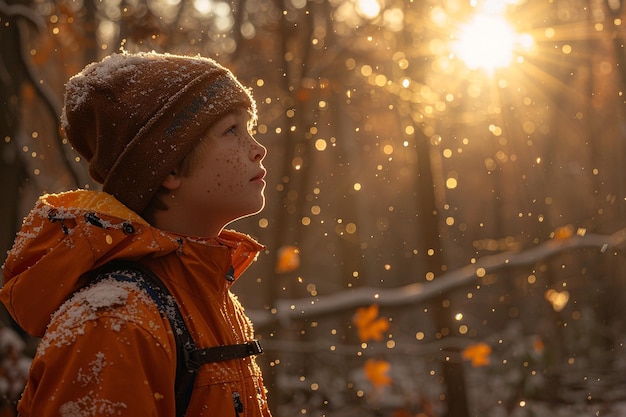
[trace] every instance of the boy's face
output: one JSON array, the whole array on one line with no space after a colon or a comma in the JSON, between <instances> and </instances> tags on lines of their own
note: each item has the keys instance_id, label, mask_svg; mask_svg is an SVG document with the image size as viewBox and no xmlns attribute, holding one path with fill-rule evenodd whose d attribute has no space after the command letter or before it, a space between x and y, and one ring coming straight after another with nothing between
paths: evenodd
<instances>
[{"instance_id":1,"label":"boy's face","mask_svg":"<svg viewBox=\"0 0 626 417\"><path fill-rule=\"evenodd\" d=\"M264 195L265 183L264 179L266 172L262 164L267 151L265 147L255 140L250 131L250 114L244 109L239 109L218 120L209 130L203 140L198 146L202 147L196 157L196 166L189 175L181 178L180 186L176 191L177 204L185 204L189 215L213 224L220 223L224 226L234 220L258 212L264 207L265 199Z\"/></svg>"}]
</instances>

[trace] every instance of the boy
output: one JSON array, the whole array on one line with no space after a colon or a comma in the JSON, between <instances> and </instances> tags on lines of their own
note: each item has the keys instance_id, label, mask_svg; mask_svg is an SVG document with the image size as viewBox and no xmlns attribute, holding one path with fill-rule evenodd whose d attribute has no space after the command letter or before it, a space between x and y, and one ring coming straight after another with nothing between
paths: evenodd
<instances>
[{"instance_id":1,"label":"boy","mask_svg":"<svg viewBox=\"0 0 626 417\"><path fill-rule=\"evenodd\" d=\"M259 212L264 207L265 148L254 139L250 130L256 120L256 105L249 91L226 69L211 59L152 53L120 53L90 65L68 81L61 120L64 134L76 150L89 162L89 174L103 186L103 191L80 190L42 196L26 219L3 268L5 284L0 293L0 298L17 322L32 335L42 337L18 411L21 417L128 416L172 417L184 414L189 417L270 416L260 370L253 359L261 350L253 338L252 326L229 288L264 247L247 236L223 228L233 220ZM173 323L169 301L164 307L140 284L149 274L155 274L173 298L197 348L217 348L217 358L196 365L193 387L182 412L175 389L181 371L177 359L177 338L183 331ZM110 267L112 261L132 261L131 267ZM149 271L137 278L138 270Z\"/></svg>"}]
</instances>

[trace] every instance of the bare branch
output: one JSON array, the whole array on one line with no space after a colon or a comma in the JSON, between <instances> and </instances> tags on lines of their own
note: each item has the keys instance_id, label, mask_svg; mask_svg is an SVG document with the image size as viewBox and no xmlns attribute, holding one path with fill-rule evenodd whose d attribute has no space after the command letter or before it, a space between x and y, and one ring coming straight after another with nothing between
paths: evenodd
<instances>
[{"instance_id":1,"label":"bare branch","mask_svg":"<svg viewBox=\"0 0 626 417\"><path fill-rule=\"evenodd\" d=\"M588 248L597 248L601 254L626 242L626 229L622 229L610 235L588 234L581 236L576 235L566 239L552 239L532 248L519 252L505 252L495 255L483 257L475 263L441 275L435 281L424 283L416 283L393 289L384 289L368 287L361 287L339 293L313 299L282 299L276 301L276 314L258 310L248 310L248 314L257 328L264 327L276 322L287 323L291 320L296 320L344 311L374 303L384 306L395 306L419 303L473 282L479 277L507 268L531 265L569 250Z\"/></svg>"}]
</instances>

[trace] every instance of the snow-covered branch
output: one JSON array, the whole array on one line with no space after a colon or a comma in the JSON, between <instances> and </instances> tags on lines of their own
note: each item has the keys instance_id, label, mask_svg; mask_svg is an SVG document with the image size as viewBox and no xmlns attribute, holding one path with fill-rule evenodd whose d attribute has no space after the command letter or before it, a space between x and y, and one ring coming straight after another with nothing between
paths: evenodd
<instances>
[{"instance_id":1,"label":"snow-covered branch","mask_svg":"<svg viewBox=\"0 0 626 417\"><path fill-rule=\"evenodd\" d=\"M248 314L258 329L276 322L286 323L293 319L303 319L352 309L374 303L384 306L396 306L423 302L462 286L469 284L481 277L505 268L531 265L566 251L574 249L596 248L601 254L626 242L626 229L622 229L610 235L586 234L581 236L577 235L564 239L552 239L532 248L518 252L505 252L480 258L477 262L443 274L431 282L411 284L397 288L386 289L367 287L360 287L325 296L303 299L280 299L276 301L274 314L261 310L248 310Z\"/></svg>"}]
</instances>

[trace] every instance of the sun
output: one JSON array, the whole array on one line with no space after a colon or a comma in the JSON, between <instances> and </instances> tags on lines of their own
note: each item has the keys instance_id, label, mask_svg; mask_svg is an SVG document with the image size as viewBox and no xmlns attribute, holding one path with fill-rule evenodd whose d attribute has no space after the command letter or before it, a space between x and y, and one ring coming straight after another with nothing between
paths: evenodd
<instances>
[{"instance_id":1,"label":"sun","mask_svg":"<svg viewBox=\"0 0 626 417\"><path fill-rule=\"evenodd\" d=\"M534 44L531 35L518 34L504 16L497 14L477 14L473 20L459 28L458 34L454 36L452 47L454 55L464 62L467 67L472 70L482 69L491 74L498 68L507 67L517 58L516 53L530 50Z\"/></svg>"}]
</instances>

